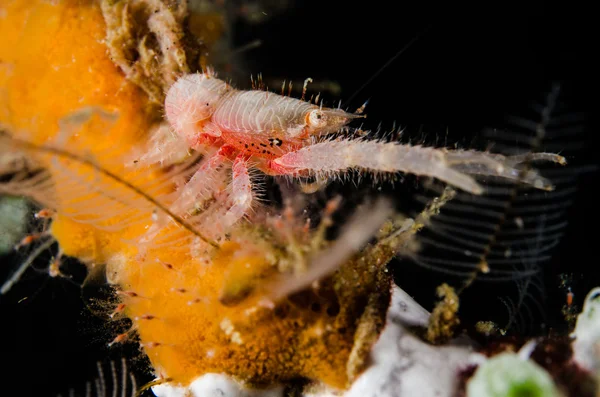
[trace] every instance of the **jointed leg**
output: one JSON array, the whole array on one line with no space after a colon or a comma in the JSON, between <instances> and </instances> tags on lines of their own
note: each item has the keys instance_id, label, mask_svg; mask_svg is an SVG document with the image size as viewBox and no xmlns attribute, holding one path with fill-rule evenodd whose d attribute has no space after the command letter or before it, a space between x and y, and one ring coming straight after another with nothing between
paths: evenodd
<instances>
[{"instance_id":1,"label":"jointed leg","mask_svg":"<svg viewBox=\"0 0 600 397\"><path fill-rule=\"evenodd\" d=\"M226 176L223 168L231 156L231 152L229 147L223 147L215 153L203 161L190 180L181 188L173 193L174 201L169 207L172 212L185 218L193 214L199 204L215 196L219 196L225 189L225 180ZM141 242L149 242L153 240L161 230L172 224L169 217L159 217L143 236Z\"/></svg>"},{"instance_id":2,"label":"jointed leg","mask_svg":"<svg viewBox=\"0 0 600 397\"><path fill-rule=\"evenodd\" d=\"M203 213L195 220L197 224L201 225L212 236L217 239L225 233L227 233L239 220L245 216L251 207L253 199L251 179L248 170L246 159L243 155L238 155L234 161L232 168L232 178L231 189L225 194L221 194L208 210Z\"/></svg>"},{"instance_id":3,"label":"jointed leg","mask_svg":"<svg viewBox=\"0 0 600 397\"><path fill-rule=\"evenodd\" d=\"M234 161L232 169L232 189L230 198L231 206L225 215L223 222L223 226L227 229L245 216L251 207L253 198L251 181L245 157L242 155L238 155Z\"/></svg>"},{"instance_id":4,"label":"jointed leg","mask_svg":"<svg viewBox=\"0 0 600 397\"><path fill-rule=\"evenodd\" d=\"M219 174L228 158L220 149L204 161L188 182L176 193L178 197L169 208L175 213L182 215L189 211L195 209L196 203L200 200L208 199L214 192L216 186L220 185Z\"/></svg>"},{"instance_id":5,"label":"jointed leg","mask_svg":"<svg viewBox=\"0 0 600 397\"><path fill-rule=\"evenodd\" d=\"M318 143L287 154L274 160L271 165L272 173L287 174L295 174L305 171L325 174L342 171L352 168L360 168L380 172L401 172L433 177L466 191L476 194L480 194L484 191L471 175L483 175L500 177L505 179L524 182L538 188L551 189L550 183L533 171L523 173L514 166L527 159L523 156L511 157L474 151L456 151L373 141L349 140L336 140ZM558 155L544 154L540 159L564 164L564 158Z\"/></svg>"}]
</instances>

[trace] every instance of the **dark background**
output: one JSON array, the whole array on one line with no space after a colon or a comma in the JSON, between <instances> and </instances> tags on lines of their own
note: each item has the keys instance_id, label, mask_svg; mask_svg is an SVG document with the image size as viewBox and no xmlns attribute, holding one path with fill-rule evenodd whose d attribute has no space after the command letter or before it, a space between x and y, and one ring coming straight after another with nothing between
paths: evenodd
<instances>
[{"instance_id":1,"label":"dark background","mask_svg":"<svg viewBox=\"0 0 600 397\"><path fill-rule=\"evenodd\" d=\"M263 45L236 58L236 65L253 74L262 73L265 79L287 79L337 82L342 90L339 97L325 92L326 104L354 97L347 107L353 110L369 99L367 126L375 129L380 121L383 131L389 131L394 123L406 128L405 134L414 137L415 142L448 142L470 147L481 142L475 138L484 127L501 124L506 116L527 107L531 100L543 99L553 82L562 81L565 103L576 111L587 113L586 148L573 161L583 164L599 164L597 128L598 124L597 41L593 39L595 20L590 6L571 3L560 6L540 2L491 2L471 7L456 8L423 2L392 2L302 1L290 2L287 11L272 12L266 5L267 18L261 24L253 24L241 16L234 25L234 48L259 38ZM121 347L109 349L105 346L114 336L102 320L85 311L81 290L76 284L63 279L50 279L42 272L29 271L22 282L0 300L2 338L0 352L8 371L4 371L5 385L14 385L21 395L41 396L67 392L71 386L81 391L85 383L96 375L96 361L120 357L124 353ZM560 309L565 299L564 290L558 289L558 275L565 272L574 274L572 288L578 305L589 289L600 284L597 242L599 220L595 193L598 173L590 173L583 176L569 216L570 225L562 242L544 272L548 295L545 304L549 326L562 329ZM466 297L461 313L467 321L490 316L500 323L507 314L495 297L512 288L510 283L488 285L478 282ZM431 307L435 288L445 277L399 259L391 264L398 282L427 307ZM383 184L382 189L389 196L393 190L400 208L411 214L409 197L418 189L413 179L405 186L397 183L394 190ZM350 200L361 201L360 195L379 194L369 183L351 189L340 185L340 191L356 193ZM401 54L362 90L354 95L359 88L416 36L417 41ZM1 274L7 274L10 266L24 257L20 254L3 259ZM75 263L67 265L76 274L75 281L83 275Z\"/></svg>"}]
</instances>

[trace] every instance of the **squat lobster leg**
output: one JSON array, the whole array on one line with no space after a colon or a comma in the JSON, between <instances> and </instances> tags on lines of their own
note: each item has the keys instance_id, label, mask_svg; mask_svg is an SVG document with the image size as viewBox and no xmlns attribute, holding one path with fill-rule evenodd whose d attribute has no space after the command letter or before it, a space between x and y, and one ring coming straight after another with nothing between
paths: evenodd
<instances>
[{"instance_id":1,"label":"squat lobster leg","mask_svg":"<svg viewBox=\"0 0 600 397\"><path fill-rule=\"evenodd\" d=\"M235 158L232 169L232 184L231 201L233 204L226 213L223 222L223 227L227 230L239 220L245 216L252 204L253 198L251 181L245 156L240 154Z\"/></svg>"},{"instance_id":2,"label":"squat lobster leg","mask_svg":"<svg viewBox=\"0 0 600 397\"><path fill-rule=\"evenodd\" d=\"M173 212L183 216L186 212L194 210L198 200L204 200L214 193L214 188L220 184L216 183L225 161L229 159L219 150L214 154L203 162L201 166L182 189L176 193L178 197L176 201L170 207Z\"/></svg>"},{"instance_id":3,"label":"squat lobster leg","mask_svg":"<svg viewBox=\"0 0 600 397\"><path fill-rule=\"evenodd\" d=\"M495 176L509 180L522 181L535 187L548 190L552 188L548 181L532 170L524 173L514 167L528 158L521 156L509 157L465 150L455 151L390 143L346 139L321 142L284 155L272 161L270 165L271 172L277 174L300 174L308 172L325 175L353 168L360 168L378 172L401 172L432 177L474 194L481 194L483 189L470 174L477 175ZM562 156L546 154L539 158L564 164L565 160Z\"/></svg>"},{"instance_id":4,"label":"squat lobster leg","mask_svg":"<svg viewBox=\"0 0 600 397\"><path fill-rule=\"evenodd\" d=\"M227 165L235 154L235 149L225 144L218 151L208 158L183 187L173 194L178 198L170 206L170 210L197 225L201 225L212 228L208 233L214 238L218 239L247 214L253 203L252 185L247 163L248 155L238 154L235 158L232 165ZM157 222L149 228L142 239L143 242L152 241L163 228L170 224L169 219ZM213 198L213 202L208 208L195 215L198 205ZM231 189L226 189L225 173L230 167L232 175Z\"/></svg>"},{"instance_id":5,"label":"squat lobster leg","mask_svg":"<svg viewBox=\"0 0 600 397\"><path fill-rule=\"evenodd\" d=\"M216 202L203 213L199 219L201 224L210 229L207 233L216 239L220 239L240 220L249 212L253 201L252 186L247 164L246 163L247 159L245 155L241 154L236 157L231 168L232 172L232 181L229 190L217 196Z\"/></svg>"}]
</instances>

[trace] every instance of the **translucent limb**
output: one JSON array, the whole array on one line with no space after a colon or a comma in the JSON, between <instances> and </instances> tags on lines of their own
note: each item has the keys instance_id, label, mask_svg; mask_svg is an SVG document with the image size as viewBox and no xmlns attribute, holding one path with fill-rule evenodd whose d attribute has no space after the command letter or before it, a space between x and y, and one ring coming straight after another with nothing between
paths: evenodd
<instances>
[{"instance_id":1,"label":"translucent limb","mask_svg":"<svg viewBox=\"0 0 600 397\"><path fill-rule=\"evenodd\" d=\"M566 159L562 156L551 153L533 153L511 156L466 150L459 150L455 151L446 151L446 160L448 164L458 171L473 175L494 176L509 180L518 181L543 190L554 190L551 182L540 176L537 171L530 169L517 168L518 164L537 162L543 161L557 163L561 165L566 165Z\"/></svg>"},{"instance_id":2,"label":"translucent limb","mask_svg":"<svg viewBox=\"0 0 600 397\"><path fill-rule=\"evenodd\" d=\"M393 213L393 209L388 201L384 199L380 199L368 208L364 208L353 215L336 241L329 247L310 258L310 266L299 274L295 273L280 275L267 289L269 293L261 300L274 302L310 286L316 281L320 280L332 273L349 260L353 254L363 247L373 235L375 235L382 225Z\"/></svg>"},{"instance_id":3,"label":"translucent limb","mask_svg":"<svg viewBox=\"0 0 600 397\"><path fill-rule=\"evenodd\" d=\"M234 161L232 168L232 182L229 189L220 193L215 196L215 202L210 205L206 210L196 216L190 217L190 221L207 232L213 238L218 240L226 233L241 219L246 215L251 207L253 201L252 186L245 157L240 154Z\"/></svg>"},{"instance_id":4,"label":"translucent limb","mask_svg":"<svg viewBox=\"0 0 600 397\"><path fill-rule=\"evenodd\" d=\"M245 157L242 155L238 155L234 161L232 169L232 190L230 199L233 204L226 213L223 222L223 228L228 229L234 224L246 215L252 204L253 198L251 181Z\"/></svg>"},{"instance_id":5,"label":"translucent limb","mask_svg":"<svg viewBox=\"0 0 600 397\"><path fill-rule=\"evenodd\" d=\"M148 144L141 148L134 149L133 154L126 161L126 166L130 167L137 166L147 166L158 163L162 166L166 166L179 163L186 159L189 155L189 146L186 140L181 138L172 130L168 124L163 123L152 132Z\"/></svg>"},{"instance_id":6,"label":"translucent limb","mask_svg":"<svg viewBox=\"0 0 600 397\"><path fill-rule=\"evenodd\" d=\"M189 212L193 212L199 204L207 200L217 193L221 189L222 183L223 165L228 159L221 149L203 162L191 178L181 189L174 193L175 200L169 207L172 213L181 216L186 217ZM162 216L155 219L155 222L148 230L140 240L143 244L154 240L160 231L171 225L171 218Z\"/></svg>"},{"instance_id":7,"label":"translucent limb","mask_svg":"<svg viewBox=\"0 0 600 397\"><path fill-rule=\"evenodd\" d=\"M380 142L344 139L318 143L287 154L274 160L271 165L274 172L282 174L295 174L306 171L325 175L353 168L357 168L380 172L401 172L432 177L471 193L480 194L484 191L471 175L479 175L492 176L514 181L519 181L542 189L551 190L551 183L531 170L522 170L515 167L519 163L530 160L528 156L505 157L501 155L467 150L453 151L449 150ZM564 164L565 160L561 156L549 154L532 154L534 160L548 160Z\"/></svg>"},{"instance_id":8,"label":"translucent limb","mask_svg":"<svg viewBox=\"0 0 600 397\"><path fill-rule=\"evenodd\" d=\"M178 197L169 208L176 214L184 214L188 211L194 209L197 201L205 199L214 192L214 187L221 184L215 183L222 168L223 163L228 159L223 155L222 151L218 151L210 157L206 159L182 189L176 193Z\"/></svg>"}]
</instances>

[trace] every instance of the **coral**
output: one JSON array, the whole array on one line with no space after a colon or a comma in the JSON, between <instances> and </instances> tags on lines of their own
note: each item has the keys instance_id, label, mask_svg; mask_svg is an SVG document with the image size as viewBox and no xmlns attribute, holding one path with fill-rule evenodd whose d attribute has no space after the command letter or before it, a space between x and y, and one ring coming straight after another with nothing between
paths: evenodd
<instances>
[{"instance_id":1,"label":"coral","mask_svg":"<svg viewBox=\"0 0 600 397\"><path fill-rule=\"evenodd\" d=\"M251 225L234 230L231 237L218 248L199 231L183 221L173 227L174 234L157 236L149 245L140 244L140 238L153 221L156 212L164 211L170 193L187 168L197 166L197 158L189 159L179 174L151 167L142 172L125 167L133 149L142 144L156 119L145 93L108 56L104 18L97 2L68 1L52 4L42 1L15 1L3 6L0 33L12 45L0 47L1 70L0 81L3 134L1 141L3 153L21 152L27 166L14 181L3 185L3 190L32 197L39 203L56 210L50 230L65 255L76 257L92 268L105 263L108 280L114 285L122 305L115 310L115 320L124 315L132 319L133 327L112 342L126 341L135 331L159 378L184 385L205 372L223 372L259 386L304 375L341 388L364 367L365 355L381 327L389 299L390 278L381 266L395 253L389 248L375 246L352 259L328 278L319 282L319 288L299 291L272 305L260 306L256 295L246 296L246 288L279 273L278 268L290 254L283 253L272 228ZM306 253L312 253L311 233L305 231ZM192 242L198 243L194 252Z\"/></svg>"},{"instance_id":2,"label":"coral","mask_svg":"<svg viewBox=\"0 0 600 397\"><path fill-rule=\"evenodd\" d=\"M332 203L319 213L323 221L316 226L299 211L264 206L223 234L215 228L223 213L229 168L225 166L198 177L211 188L206 196L195 202L190 216L181 216L170 209L197 171L207 164L210 153L161 153L163 139L169 138L156 105L162 103L164 92L178 74L198 67L201 49L187 47L184 3L169 1L69 1L57 2L17 0L0 6L0 112L2 156L16 156L2 165L2 191L29 197L52 210L49 234L59 243L62 254L82 260L91 272L102 271L114 289L115 300L103 304L115 322L128 317L133 325L121 334L106 337L109 345L136 340L149 358L158 383L187 386L206 373L225 373L250 386L266 386L299 378L313 379L343 390L367 368L370 350L381 334L390 300L391 278L384 266L412 242L412 237L454 195L448 190L413 221L399 216L381 226L392 213L390 205L378 202L358 212L331 242L325 238L336 206ZM460 165L462 157L473 155L483 164L493 164L496 174L511 171L499 166L492 155L448 150L447 161ZM131 167L140 151L153 160ZM458 300L452 300L452 313L456 313ZM370 155L382 146L371 145ZM419 349L434 350L418 342Z\"/></svg>"}]
</instances>

